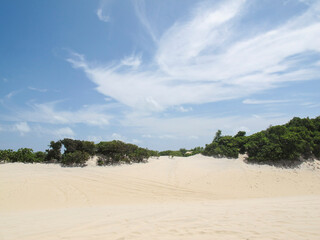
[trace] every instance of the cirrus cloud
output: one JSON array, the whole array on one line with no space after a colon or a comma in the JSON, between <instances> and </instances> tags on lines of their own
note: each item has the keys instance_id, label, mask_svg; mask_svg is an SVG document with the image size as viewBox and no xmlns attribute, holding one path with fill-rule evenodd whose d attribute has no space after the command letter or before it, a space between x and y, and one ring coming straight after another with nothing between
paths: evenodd
<instances>
[{"instance_id":1,"label":"cirrus cloud","mask_svg":"<svg viewBox=\"0 0 320 240\"><path fill-rule=\"evenodd\" d=\"M86 60L84 56L76 53L71 58L67 59L75 68L80 68L85 72L89 79L97 85L97 91L135 109L147 111L163 111L170 107L177 107L187 104L200 104L244 97L269 89L278 87L282 83L292 81L312 80L319 76L320 70L318 66L319 58L307 63L300 61L292 61L292 56L299 56L304 59L312 53L320 53L320 44L316 39L320 39L319 2L309 3L307 10L300 15L293 17L283 24L274 28L243 39L234 39L235 33L244 30L234 27L247 12L248 4L243 0L239 1L230 0L220 4L220 6L198 8L190 19L175 22L160 38L155 50L155 54L151 63L143 63L140 57L132 55L123 59L116 63L97 66Z\"/></svg>"}]
</instances>

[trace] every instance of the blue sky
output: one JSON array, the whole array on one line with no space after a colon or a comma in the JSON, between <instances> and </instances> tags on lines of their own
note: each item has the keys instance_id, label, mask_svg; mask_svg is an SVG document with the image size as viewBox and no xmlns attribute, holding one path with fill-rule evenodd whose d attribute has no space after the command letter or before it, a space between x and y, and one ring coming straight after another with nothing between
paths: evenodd
<instances>
[{"instance_id":1,"label":"blue sky","mask_svg":"<svg viewBox=\"0 0 320 240\"><path fill-rule=\"evenodd\" d=\"M200 147L210 142L218 128L225 135L233 135L243 129L250 135L271 125L284 124L293 117L315 117L320 115L320 1L306 0L229 0L225 1L165 0L133 1L117 0L93 1L83 0L28 0L2 0L0 4L0 149L28 147L38 150L46 150L50 141L67 137L98 142L116 139L157 150Z\"/></svg>"}]
</instances>

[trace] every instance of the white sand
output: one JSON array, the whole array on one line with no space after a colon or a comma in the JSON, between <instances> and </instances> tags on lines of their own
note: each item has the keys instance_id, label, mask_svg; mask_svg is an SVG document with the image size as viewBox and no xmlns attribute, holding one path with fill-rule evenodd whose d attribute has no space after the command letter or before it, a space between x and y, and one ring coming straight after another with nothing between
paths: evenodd
<instances>
[{"instance_id":1,"label":"white sand","mask_svg":"<svg viewBox=\"0 0 320 240\"><path fill-rule=\"evenodd\" d=\"M174 158L162 157L158 159L150 159L148 164L137 164L112 167L95 167L91 160L91 166L84 168L62 168L58 165L46 164L0 164L0 240L23 239L149 239L285 239L320 239L320 163L305 164L299 169L280 169L269 166L246 165L242 160L218 159L198 155L187 158Z\"/></svg>"}]
</instances>

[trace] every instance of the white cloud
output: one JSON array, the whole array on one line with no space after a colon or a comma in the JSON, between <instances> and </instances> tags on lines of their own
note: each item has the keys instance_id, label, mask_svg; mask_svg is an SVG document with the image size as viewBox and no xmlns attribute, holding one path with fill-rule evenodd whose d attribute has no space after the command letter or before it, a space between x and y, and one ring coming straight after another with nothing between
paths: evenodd
<instances>
[{"instance_id":1,"label":"white cloud","mask_svg":"<svg viewBox=\"0 0 320 240\"><path fill-rule=\"evenodd\" d=\"M29 90L41 92L43 93L49 91L46 89L41 89L32 87L28 87Z\"/></svg>"},{"instance_id":2,"label":"white cloud","mask_svg":"<svg viewBox=\"0 0 320 240\"><path fill-rule=\"evenodd\" d=\"M22 136L26 133L30 132L31 130L31 129L28 124L27 122L21 122L14 125L14 130L19 132Z\"/></svg>"},{"instance_id":3,"label":"white cloud","mask_svg":"<svg viewBox=\"0 0 320 240\"><path fill-rule=\"evenodd\" d=\"M283 103L287 103L291 101L289 100L260 100L250 99L246 99L241 103L246 104L268 104Z\"/></svg>"},{"instance_id":4,"label":"white cloud","mask_svg":"<svg viewBox=\"0 0 320 240\"><path fill-rule=\"evenodd\" d=\"M193 110L192 107L186 108L182 106L180 106L176 108L178 110L176 111L185 112L189 112Z\"/></svg>"},{"instance_id":5,"label":"white cloud","mask_svg":"<svg viewBox=\"0 0 320 240\"><path fill-rule=\"evenodd\" d=\"M38 124L39 125L34 125L32 129L33 133L37 135L38 136L48 135L56 139L71 138L72 138L76 135L73 130L69 127L62 127L58 128L46 127L43 126Z\"/></svg>"},{"instance_id":6,"label":"white cloud","mask_svg":"<svg viewBox=\"0 0 320 240\"><path fill-rule=\"evenodd\" d=\"M98 8L96 12L96 14L99 19L100 20L104 22L108 22L110 21L110 17L106 15L103 14L103 10L102 8Z\"/></svg>"},{"instance_id":7,"label":"white cloud","mask_svg":"<svg viewBox=\"0 0 320 240\"><path fill-rule=\"evenodd\" d=\"M137 1L133 1L135 12L142 25L150 36L153 41L153 42L157 43L158 41L158 37L157 37L155 32L154 27L152 27L146 15L145 6L145 2L144 0L141 0Z\"/></svg>"},{"instance_id":8,"label":"white cloud","mask_svg":"<svg viewBox=\"0 0 320 240\"><path fill-rule=\"evenodd\" d=\"M245 39L233 39L234 31L244 31L233 27L246 11L246 1L231 0L222 2L220 6L208 7L199 7L193 16L188 20L177 22L160 37L153 61L149 64L143 64L140 59L133 56L122 60L117 64L113 63L105 66L96 66L87 61L82 54L74 54L73 58L68 59L74 67L83 69L89 79L97 85L97 91L135 109L146 111L163 111L169 107L180 106L186 104L199 104L243 97L268 89L276 88L280 83L291 81L299 81L313 79L319 76L320 70L315 64L304 68L303 64L296 68L291 68L292 64L288 59L291 55L302 54L312 51L320 53L320 43L315 39L320 39L319 4L315 2L301 15L270 31L260 33L254 36L250 35Z\"/></svg>"},{"instance_id":9,"label":"white cloud","mask_svg":"<svg viewBox=\"0 0 320 240\"><path fill-rule=\"evenodd\" d=\"M92 141L96 143L98 143L105 140L104 139L102 136L88 136L87 139L88 141Z\"/></svg>"},{"instance_id":10,"label":"white cloud","mask_svg":"<svg viewBox=\"0 0 320 240\"><path fill-rule=\"evenodd\" d=\"M97 126L102 126L109 125L109 121L112 117L105 112L108 107L107 105L92 105L84 107L81 109L74 111L56 110L56 102L52 103L32 104L31 106L33 110L19 112L18 117L19 118L29 122L47 123L56 124L75 124L80 123Z\"/></svg>"},{"instance_id":11,"label":"white cloud","mask_svg":"<svg viewBox=\"0 0 320 240\"><path fill-rule=\"evenodd\" d=\"M171 28L167 30L165 34L161 37L156 57L156 61L160 65L161 69L169 73L170 75L177 74L177 70L182 67L184 68L190 64L197 65L193 63L198 57L202 57L201 51L206 50L213 50L223 44L227 37L227 32L225 28L229 28L226 24L236 16L238 15L245 1L241 0L237 0L235 1L228 1L217 8L199 8L194 17L188 21L174 24Z\"/></svg>"},{"instance_id":12,"label":"white cloud","mask_svg":"<svg viewBox=\"0 0 320 240\"><path fill-rule=\"evenodd\" d=\"M114 140L126 141L126 137L122 136L122 135L117 133L113 133L111 136L111 139Z\"/></svg>"},{"instance_id":13,"label":"white cloud","mask_svg":"<svg viewBox=\"0 0 320 240\"><path fill-rule=\"evenodd\" d=\"M129 66L135 68L139 67L141 63L141 56L137 56L131 55L132 56L125 57L121 62L122 65Z\"/></svg>"},{"instance_id":14,"label":"white cloud","mask_svg":"<svg viewBox=\"0 0 320 240\"><path fill-rule=\"evenodd\" d=\"M308 108L315 108L320 107L320 103L310 102L304 102L299 105L304 106L306 106Z\"/></svg>"},{"instance_id":15,"label":"white cloud","mask_svg":"<svg viewBox=\"0 0 320 240\"><path fill-rule=\"evenodd\" d=\"M75 134L72 129L68 127L63 127L65 128L60 128L55 131L54 130L54 134L60 138L71 137L75 136Z\"/></svg>"},{"instance_id":16,"label":"white cloud","mask_svg":"<svg viewBox=\"0 0 320 240\"><path fill-rule=\"evenodd\" d=\"M22 91L20 90L16 90L14 91L13 91L7 94L6 97L7 99L11 99L12 97L16 95L20 92Z\"/></svg>"}]
</instances>

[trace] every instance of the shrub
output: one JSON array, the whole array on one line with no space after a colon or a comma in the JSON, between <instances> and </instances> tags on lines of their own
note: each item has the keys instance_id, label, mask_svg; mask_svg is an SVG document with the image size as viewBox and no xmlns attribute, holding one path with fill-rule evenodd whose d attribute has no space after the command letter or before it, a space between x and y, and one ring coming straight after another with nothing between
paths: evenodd
<instances>
[{"instance_id":1,"label":"shrub","mask_svg":"<svg viewBox=\"0 0 320 240\"><path fill-rule=\"evenodd\" d=\"M88 153L80 151L75 151L75 152L64 154L62 158L61 163L64 166L81 166L81 167L85 166L86 161L88 160L90 156Z\"/></svg>"}]
</instances>

